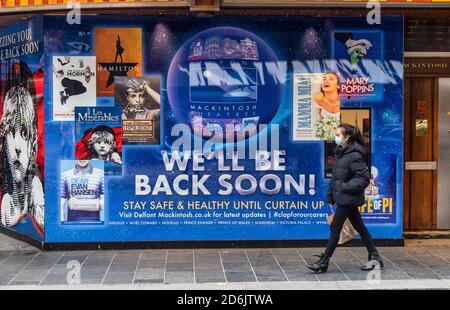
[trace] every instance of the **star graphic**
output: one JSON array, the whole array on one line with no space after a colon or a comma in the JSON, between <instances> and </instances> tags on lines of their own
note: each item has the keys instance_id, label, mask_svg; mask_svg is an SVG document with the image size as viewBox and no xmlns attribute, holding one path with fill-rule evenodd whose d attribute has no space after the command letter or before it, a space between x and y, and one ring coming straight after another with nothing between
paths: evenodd
<instances>
[{"instance_id":1,"label":"star graphic","mask_svg":"<svg viewBox=\"0 0 450 310\"><path fill-rule=\"evenodd\" d=\"M139 63L99 63L101 66L109 72L109 77L106 85L106 89L114 83L114 78L117 76L127 76L129 71L130 71Z\"/></svg>"}]
</instances>

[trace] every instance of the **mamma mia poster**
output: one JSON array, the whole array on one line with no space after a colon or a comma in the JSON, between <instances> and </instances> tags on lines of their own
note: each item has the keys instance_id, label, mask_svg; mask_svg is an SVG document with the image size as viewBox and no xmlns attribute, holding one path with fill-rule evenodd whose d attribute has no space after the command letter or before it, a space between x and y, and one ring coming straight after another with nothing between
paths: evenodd
<instances>
[{"instance_id":1,"label":"mamma mia poster","mask_svg":"<svg viewBox=\"0 0 450 310\"><path fill-rule=\"evenodd\" d=\"M326 239L329 234L328 216L331 211L325 200L328 184L327 172L332 164L333 135L338 123L345 122L359 127L364 136L364 146L370 150L371 183L366 190L366 203L360 207L363 217L375 238L402 238L401 177L402 147L403 23L401 18L385 17L379 25L368 25L363 18L343 18L267 17L196 19L185 17L137 17L125 24L122 17L96 17L83 17L82 25L66 25L64 18L50 17L45 18L45 57L46 139L46 242L165 241L200 240L297 240ZM75 161L76 121L54 121L51 108L61 104L57 89L51 83L53 59L62 55L85 58L96 57L97 108L120 107L133 120L140 113L153 113L147 118L159 121L160 139L151 143L123 143L121 151L122 175L104 175L101 224L61 225L60 191L61 161ZM156 77L159 83L142 85L138 83ZM107 51L101 46L102 34L108 37ZM145 109L148 98L157 103L154 108ZM122 96L115 95L114 91L124 91Z\"/></svg>"}]
</instances>

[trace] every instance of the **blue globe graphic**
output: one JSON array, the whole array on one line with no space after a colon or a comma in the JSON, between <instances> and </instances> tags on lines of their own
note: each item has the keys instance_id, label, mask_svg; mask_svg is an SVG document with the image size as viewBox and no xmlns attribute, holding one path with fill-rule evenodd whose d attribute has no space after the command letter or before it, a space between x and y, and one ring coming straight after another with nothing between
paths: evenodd
<instances>
[{"instance_id":1,"label":"blue globe graphic","mask_svg":"<svg viewBox=\"0 0 450 310\"><path fill-rule=\"evenodd\" d=\"M235 27L216 27L200 32L192 37L182 45L173 58L169 68L167 80L167 90L169 102L174 113L180 122L189 125L195 134L205 138L221 141L242 140L257 134L261 124L269 124L277 112L282 98L284 83L276 74L277 60L275 53L264 41L251 32Z\"/></svg>"}]
</instances>

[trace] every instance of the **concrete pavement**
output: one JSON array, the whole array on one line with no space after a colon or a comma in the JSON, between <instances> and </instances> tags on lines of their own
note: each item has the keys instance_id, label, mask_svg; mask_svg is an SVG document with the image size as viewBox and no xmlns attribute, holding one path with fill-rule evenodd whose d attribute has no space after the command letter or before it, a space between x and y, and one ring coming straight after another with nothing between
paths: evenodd
<instances>
[{"instance_id":1,"label":"concrete pavement","mask_svg":"<svg viewBox=\"0 0 450 310\"><path fill-rule=\"evenodd\" d=\"M45 252L5 236L0 235L0 289L187 289L192 290L215 289L221 290L236 289L258 290L263 289L331 289L335 290L358 289L450 289L450 240L430 240L408 241L406 247L389 247L379 248L385 262L385 269L380 271L376 270L370 273L360 271L360 266L366 262L367 254L365 248L353 247L340 247L336 251L327 274L313 274L306 269L306 263L316 259L313 255L321 252L321 248L201 249L178 249L99 251L69 251Z\"/></svg>"}]
</instances>

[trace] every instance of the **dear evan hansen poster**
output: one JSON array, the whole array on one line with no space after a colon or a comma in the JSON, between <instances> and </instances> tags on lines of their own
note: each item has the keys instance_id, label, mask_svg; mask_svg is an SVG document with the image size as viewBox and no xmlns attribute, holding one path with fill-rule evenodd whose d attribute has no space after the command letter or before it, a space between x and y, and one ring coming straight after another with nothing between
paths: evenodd
<instances>
[{"instance_id":1,"label":"dear evan hansen poster","mask_svg":"<svg viewBox=\"0 0 450 310\"><path fill-rule=\"evenodd\" d=\"M58 224L58 189L53 180L58 180L59 162L67 158L61 150L69 131L75 132L76 122L63 131L60 122L46 121L47 148L52 156L46 156L47 177L50 188L46 193L49 242L222 240L273 240L326 239L329 235L327 216L326 194L329 182L324 173L325 141L293 141L293 73L321 74L338 71L343 84L345 75L363 77L366 71L379 80L374 81L382 96L341 96L341 108L361 107L371 110L371 134L372 166L378 170L367 193L375 200L393 199L391 209L388 200L383 208L371 206L363 211L374 238L401 238L402 155L403 49L402 17L383 17L381 25L368 25L364 18L253 17L249 19L219 17L212 20L194 20L188 17L164 17L162 25L160 18L135 17L130 27L142 29L142 77L161 75L161 145L115 145L123 167L122 176L105 177L105 224L94 227L63 227ZM89 29L90 40L82 39L95 45L94 30L103 27L123 29L123 16L107 17L85 17L79 29ZM357 67L354 73L350 52L365 44L337 41L335 32L352 32L353 41L363 39L371 41L372 47L354 54L353 62ZM54 29L64 17L47 17L48 41L64 39L65 34ZM51 76L50 56L72 52L62 44L46 56L46 71ZM84 131L98 127L96 123L80 129L75 141L85 138ZM132 50L131 46L123 51L124 63ZM240 148L246 152L245 157L233 156ZM102 97L105 103L115 104L112 97ZM347 64L342 68L336 64L342 58ZM120 39L122 43L130 40L125 33ZM94 51L100 46L91 48L90 56L97 56ZM51 86L44 90L51 98ZM372 32L381 34L372 38Z\"/></svg>"}]
</instances>

